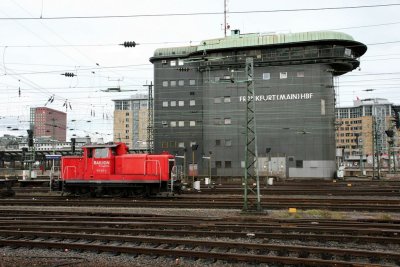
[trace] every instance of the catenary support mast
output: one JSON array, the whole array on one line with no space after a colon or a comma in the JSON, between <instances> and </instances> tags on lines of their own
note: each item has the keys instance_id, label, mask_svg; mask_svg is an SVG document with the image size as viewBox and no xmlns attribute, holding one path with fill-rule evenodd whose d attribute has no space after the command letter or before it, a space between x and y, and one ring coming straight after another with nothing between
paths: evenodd
<instances>
[{"instance_id":1,"label":"catenary support mast","mask_svg":"<svg viewBox=\"0 0 400 267\"><path fill-rule=\"evenodd\" d=\"M246 130L245 137L246 135L245 146L245 169L243 185L244 189L244 198L243 211L254 211L261 212L262 210L260 196L260 187L258 171L258 165L257 138L256 129L255 106L254 77L254 65L253 58L249 57L246 60L245 70L247 87L246 85ZM256 202L249 206L249 193L256 195Z\"/></svg>"}]
</instances>

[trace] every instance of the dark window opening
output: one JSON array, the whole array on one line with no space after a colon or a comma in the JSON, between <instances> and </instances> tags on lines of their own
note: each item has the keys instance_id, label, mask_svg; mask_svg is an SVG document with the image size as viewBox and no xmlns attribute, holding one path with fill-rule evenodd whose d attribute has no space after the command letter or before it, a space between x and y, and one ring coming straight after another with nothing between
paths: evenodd
<instances>
[{"instance_id":1,"label":"dark window opening","mask_svg":"<svg viewBox=\"0 0 400 267\"><path fill-rule=\"evenodd\" d=\"M218 168L222 168L222 162L220 161L216 161L215 163L215 167Z\"/></svg>"},{"instance_id":2,"label":"dark window opening","mask_svg":"<svg viewBox=\"0 0 400 267\"><path fill-rule=\"evenodd\" d=\"M303 160L296 160L296 168L303 168Z\"/></svg>"}]
</instances>

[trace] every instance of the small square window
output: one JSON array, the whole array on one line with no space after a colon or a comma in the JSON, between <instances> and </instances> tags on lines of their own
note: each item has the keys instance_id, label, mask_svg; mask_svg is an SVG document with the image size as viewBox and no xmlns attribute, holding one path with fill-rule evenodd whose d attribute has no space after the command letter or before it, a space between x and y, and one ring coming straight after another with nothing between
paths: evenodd
<instances>
[{"instance_id":1,"label":"small square window","mask_svg":"<svg viewBox=\"0 0 400 267\"><path fill-rule=\"evenodd\" d=\"M231 123L231 118L225 118L224 121L225 126L226 125L230 125Z\"/></svg>"},{"instance_id":2,"label":"small square window","mask_svg":"<svg viewBox=\"0 0 400 267\"><path fill-rule=\"evenodd\" d=\"M163 81L162 84L163 87L168 87L168 81Z\"/></svg>"},{"instance_id":3,"label":"small square window","mask_svg":"<svg viewBox=\"0 0 400 267\"><path fill-rule=\"evenodd\" d=\"M167 121L162 121L163 128L164 127L168 127Z\"/></svg>"},{"instance_id":4,"label":"small square window","mask_svg":"<svg viewBox=\"0 0 400 267\"><path fill-rule=\"evenodd\" d=\"M170 104L171 107L176 107L176 101L171 101Z\"/></svg>"},{"instance_id":5,"label":"small square window","mask_svg":"<svg viewBox=\"0 0 400 267\"><path fill-rule=\"evenodd\" d=\"M264 81L265 80L270 80L270 73L263 73L262 77Z\"/></svg>"},{"instance_id":6,"label":"small square window","mask_svg":"<svg viewBox=\"0 0 400 267\"><path fill-rule=\"evenodd\" d=\"M182 107L183 105L184 107L184 102L185 101L182 100L178 101L178 106Z\"/></svg>"},{"instance_id":7,"label":"small square window","mask_svg":"<svg viewBox=\"0 0 400 267\"><path fill-rule=\"evenodd\" d=\"M230 161L225 161L225 168L232 168L232 162Z\"/></svg>"},{"instance_id":8,"label":"small square window","mask_svg":"<svg viewBox=\"0 0 400 267\"><path fill-rule=\"evenodd\" d=\"M178 60L178 65L181 66L185 65L184 64L184 61L181 59Z\"/></svg>"},{"instance_id":9,"label":"small square window","mask_svg":"<svg viewBox=\"0 0 400 267\"><path fill-rule=\"evenodd\" d=\"M184 127L184 121L179 121L178 124L179 127Z\"/></svg>"},{"instance_id":10,"label":"small square window","mask_svg":"<svg viewBox=\"0 0 400 267\"><path fill-rule=\"evenodd\" d=\"M179 142L178 145L179 148L185 148L185 146L184 142Z\"/></svg>"},{"instance_id":11,"label":"small square window","mask_svg":"<svg viewBox=\"0 0 400 267\"><path fill-rule=\"evenodd\" d=\"M178 80L178 85L180 86L184 86L184 80Z\"/></svg>"},{"instance_id":12,"label":"small square window","mask_svg":"<svg viewBox=\"0 0 400 267\"><path fill-rule=\"evenodd\" d=\"M298 71L296 75L298 77L304 77L304 71Z\"/></svg>"},{"instance_id":13,"label":"small square window","mask_svg":"<svg viewBox=\"0 0 400 267\"><path fill-rule=\"evenodd\" d=\"M301 160L296 160L296 168L303 168L303 161Z\"/></svg>"},{"instance_id":14,"label":"small square window","mask_svg":"<svg viewBox=\"0 0 400 267\"><path fill-rule=\"evenodd\" d=\"M190 96L194 96L195 94L195 92L190 92Z\"/></svg>"},{"instance_id":15,"label":"small square window","mask_svg":"<svg viewBox=\"0 0 400 267\"><path fill-rule=\"evenodd\" d=\"M174 60L172 61L170 61L170 66L176 66L176 61Z\"/></svg>"},{"instance_id":16,"label":"small square window","mask_svg":"<svg viewBox=\"0 0 400 267\"><path fill-rule=\"evenodd\" d=\"M192 80L189 80L189 85L194 86L192 85L196 85L196 81L194 79L190 79Z\"/></svg>"},{"instance_id":17,"label":"small square window","mask_svg":"<svg viewBox=\"0 0 400 267\"><path fill-rule=\"evenodd\" d=\"M195 106L196 105L196 101L194 100L190 100L189 103L190 106Z\"/></svg>"},{"instance_id":18,"label":"small square window","mask_svg":"<svg viewBox=\"0 0 400 267\"><path fill-rule=\"evenodd\" d=\"M222 101L221 97L215 97L214 99L214 103L217 103L215 104L220 103L222 102Z\"/></svg>"},{"instance_id":19,"label":"small square window","mask_svg":"<svg viewBox=\"0 0 400 267\"><path fill-rule=\"evenodd\" d=\"M287 79L287 72L280 72L280 79Z\"/></svg>"},{"instance_id":20,"label":"small square window","mask_svg":"<svg viewBox=\"0 0 400 267\"><path fill-rule=\"evenodd\" d=\"M225 96L224 99L224 103L230 103L231 101L231 100L230 96Z\"/></svg>"},{"instance_id":21,"label":"small square window","mask_svg":"<svg viewBox=\"0 0 400 267\"><path fill-rule=\"evenodd\" d=\"M175 87L176 85L176 81L170 81L170 85L171 87Z\"/></svg>"},{"instance_id":22,"label":"small square window","mask_svg":"<svg viewBox=\"0 0 400 267\"><path fill-rule=\"evenodd\" d=\"M162 106L163 107L168 107L168 101L163 101Z\"/></svg>"},{"instance_id":23,"label":"small square window","mask_svg":"<svg viewBox=\"0 0 400 267\"><path fill-rule=\"evenodd\" d=\"M220 161L215 161L215 167L218 168L222 168L222 162Z\"/></svg>"},{"instance_id":24,"label":"small square window","mask_svg":"<svg viewBox=\"0 0 400 267\"><path fill-rule=\"evenodd\" d=\"M176 121L171 121L170 124L171 127L176 127Z\"/></svg>"},{"instance_id":25,"label":"small square window","mask_svg":"<svg viewBox=\"0 0 400 267\"><path fill-rule=\"evenodd\" d=\"M221 140L217 139L216 141L215 139L215 144L216 146L220 146L221 144Z\"/></svg>"},{"instance_id":26,"label":"small square window","mask_svg":"<svg viewBox=\"0 0 400 267\"><path fill-rule=\"evenodd\" d=\"M225 146L227 147L231 147L232 145L232 140L228 139L226 139L225 142Z\"/></svg>"},{"instance_id":27,"label":"small square window","mask_svg":"<svg viewBox=\"0 0 400 267\"><path fill-rule=\"evenodd\" d=\"M196 121L190 121L190 127L192 127L196 126Z\"/></svg>"}]
</instances>

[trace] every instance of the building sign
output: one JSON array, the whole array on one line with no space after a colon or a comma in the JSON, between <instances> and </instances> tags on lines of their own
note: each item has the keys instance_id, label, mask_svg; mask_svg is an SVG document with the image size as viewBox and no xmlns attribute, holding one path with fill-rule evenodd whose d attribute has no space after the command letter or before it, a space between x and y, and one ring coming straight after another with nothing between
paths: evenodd
<instances>
[{"instance_id":1,"label":"building sign","mask_svg":"<svg viewBox=\"0 0 400 267\"><path fill-rule=\"evenodd\" d=\"M59 160L61 159L61 155L49 154L51 155L45 155L45 158L48 160Z\"/></svg>"},{"instance_id":2,"label":"building sign","mask_svg":"<svg viewBox=\"0 0 400 267\"><path fill-rule=\"evenodd\" d=\"M294 100L307 100L311 99L314 95L314 93L294 93L290 94L284 94L264 95L257 95L255 96L255 100L256 102L261 101L275 101ZM239 102L247 102L246 100L246 96L239 96ZM249 95L248 100L250 100L254 97Z\"/></svg>"}]
</instances>

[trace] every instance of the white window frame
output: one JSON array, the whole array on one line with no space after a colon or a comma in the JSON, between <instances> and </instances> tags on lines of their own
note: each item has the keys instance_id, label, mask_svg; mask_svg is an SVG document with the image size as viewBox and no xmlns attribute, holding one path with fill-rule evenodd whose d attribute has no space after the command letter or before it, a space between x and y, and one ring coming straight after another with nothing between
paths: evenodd
<instances>
[{"instance_id":1,"label":"white window frame","mask_svg":"<svg viewBox=\"0 0 400 267\"><path fill-rule=\"evenodd\" d=\"M189 106L195 106L196 104L196 100L192 99L190 100L189 101Z\"/></svg>"},{"instance_id":2,"label":"white window frame","mask_svg":"<svg viewBox=\"0 0 400 267\"><path fill-rule=\"evenodd\" d=\"M176 66L176 61L175 60L171 60L170 62L170 66L173 66L171 67Z\"/></svg>"},{"instance_id":3,"label":"white window frame","mask_svg":"<svg viewBox=\"0 0 400 267\"><path fill-rule=\"evenodd\" d=\"M176 121L171 121L170 124L171 127L176 127Z\"/></svg>"},{"instance_id":4,"label":"white window frame","mask_svg":"<svg viewBox=\"0 0 400 267\"><path fill-rule=\"evenodd\" d=\"M184 127L185 125L184 121L178 121L178 126L180 127Z\"/></svg>"},{"instance_id":5,"label":"white window frame","mask_svg":"<svg viewBox=\"0 0 400 267\"><path fill-rule=\"evenodd\" d=\"M196 121L190 121L189 124L190 127L192 127L196 126Z\"/></svg>"},{"instance_id":6,"label":"white window frame","mask_svg":"<svg viewBox=\"0 0 400 267\"><path fill-rule=\"evenodd\" d=\"M173 100L171 101L170 102L170 106L172 107L176 107L176 102L177 101Z\"/></svg>"},{"instance_id":7,"label":"white window frame","mask_svg":"<svg viewBox=\"0 0 400 267\"><path fill-rule=\"evenodd\" d=\"M169 105L168 106L168 101L163 101L162 103L162 107L168 107Z\"/></svg>"},{"instance_id":8,"label":"white window frame","mask_svg":"<svg viewBox=\"0 0 400 267\"><path fill-rule=\"evenodd\" d=\"M271 74L269 73L263 73L262 75L262 79L265 80L270 80L271 78Z\"/></svg>"},{"instance_id":9,"label":"white window frame","mask_svg":"<svg viewBox=\"0 0 400 267\"><path fill-rule=\"evenodd\" d=\"M222 103L222 101L221 97L215 97L214 99L214 103L217 104Z\"/></svg>"},{"instance_id":10,"label":"white window frame","mask_svg":"<svg viewBox=\"0 0 400 267\"><path fill-rule=\"evenodd\" d=\"M288 75L288 73L286 72L280 72L280 79L287 79Z\"/></svg>"},{"instance_id":11,"label":"white window frame","mask_svg":"<svg viewBox=\"0 0 400 267\"><path fill-rule=\"evenodd\" d=\"M178 106L181 107L185 106L184 105L184 101L183 100L179 100L178 102Z\"/></svg>"}]
</instances>

